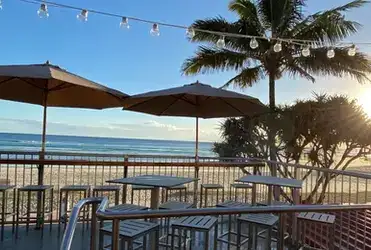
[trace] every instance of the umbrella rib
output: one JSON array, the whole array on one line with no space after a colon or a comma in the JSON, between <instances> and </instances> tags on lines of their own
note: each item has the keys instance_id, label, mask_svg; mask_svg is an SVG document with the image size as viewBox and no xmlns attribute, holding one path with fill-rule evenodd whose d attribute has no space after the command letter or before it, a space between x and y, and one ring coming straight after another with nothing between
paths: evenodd
<instances>
[{"instance_id":1,"label":"umbrella rib","mask_svg":"<svg viewBox=\"0 0 371 250\"><path fill-rule=\"evenodd\" d=\"M1 84L5 83L14 79L17 79L15 77L11 77L11 78L1 81L0 84Z\"/></svg>"},{"instance_id":2,"label":"umbrella rib","mask_svg":"<svg viewBox=\"0 0 371 250\"><path fill-rule=\"evenodd\" d=\"M25 79L20 78L16 77L16 79L18 79L36 88L42 90L43 90L45 89L38 86L30 81L28 81Z\"/></svg>"},{"instance_id":3,"label":"umbrella rib","mask_svg":"<svg viewBox=\"0 0 371 250\"><path fill-rule=\"evenodd\" d=\"M186 94L185 92L179 99L180 99L190 104L191 105L196 106L200 106L184 98Z\"/></svg>"},{"instance_id":4,"label":"umbrella rib","mask_svg":"<svg viewBox=\"0 0 371 250\"><path fill-rule=\"evenodd\" d=\"M129 110L138 106L146 103L150 101L160 97L161 96L153 96L155 97L150 97L150 98L138 103L137 103L125 108L124 106L125 111L126 110ZM130 101L130 96L129 99Z\"/></svg>"},{"instance_id":5,"label":"umbrella rib","mask_svg":"<svg viewBox=\"0 0 371 250\"><path fill-rule=\"evenodd\" d=\"M51 92L52 91L57 91L68 88L75 86L77 85L73 85L66 83L62 83L48 90ZM68 86L65 86L66 85Z\"/></svg>"},{"instance_id":6,"label":"umbrella rib","mask_svg":"<svg viewBox=\"0 0 371 250\"><path fill-rule=\"evenodd\" d=\"M179 100L179 99L184 100L181 98L185 96L185 92L184 94L179 97L179 98L173 95L170 96L172 96L176 99L168 105L168 107L163 110L159 115L161 116L174 104Z\"/></svg>"},{"instance_id":7,"label":"umbrella rib","mask_svg":"<svg viewBox=\"0 0 371 250\"><path fill-rule=\"evenodd\" d=\"M237 111L242 115L240 116L244 116L245 115L241 110L237 108L233 105L226 101L222 98L219 97L219 99L225 103L229 106L236 110Z\"/></svg>"}]
</instances>

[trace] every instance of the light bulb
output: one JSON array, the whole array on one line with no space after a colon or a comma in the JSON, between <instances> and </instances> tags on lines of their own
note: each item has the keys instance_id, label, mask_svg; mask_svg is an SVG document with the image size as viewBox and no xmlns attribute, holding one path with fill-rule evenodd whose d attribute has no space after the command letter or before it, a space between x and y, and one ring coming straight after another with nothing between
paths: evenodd
<instances>
[{"instance_id":1,"label":"light bulb","mask_svg":"<svg viewBox=\"0 0 371 250\"><path fill-rule=\"evenodd\" d=\"M356 46L354 45L348 49L348 55L352 57L356 55Z\"/></svg>"},{"instance_id":2,"label":"light bulb","mask_svg":"<svg viewBox=\"0 0 371 250\"><path fill-rule=\"evenodd\" d=\"M330 60L331 59L335 57L335 53L334 49L329 49L327 52L327 56Z\"/></svg>"},{"instance_id":3,"label":"light bulb","mask_svg":"<svg viewBox=\"0 0 371 250\"><path fill-rule=\"evenodd\" d=\"M195 36L195 31L192 27L188 27L186 31L186 36L191 39Z\"/></svg>"},{"instance_id":4,"label":"light bulb","mask_svg":"<svg viewBox=\"0 0 371 250\"><path fill-rule=\"evenodd\" d=\"M259 45L255 37L254 37L250 40L250 44L249 44L251 49L255 49L259 47Z\"/></svg>"},{"instance_id":5,"label":"light bulb","mask_svg":"<svg viewBox=\"0 0 371 250\"><path fill-rule=\"evenodd\" d=\"M278 42L274 45L273 49L275 53L276 52L277 53L282 51L282 46L281 41L276 41Z\"/></svg>"},{"instance_id":6,"label":"light bulb","mask_svg":"<svg viewBox=\"0 0 371 250\"><path fill-rule=\"evenodd\" d=\"M302 50L302 56L306 57L310 56L311 52L310 50L310 46L308 45L306 45Z\"/></svg>"},{"instance_id":7,"label":"light bulb","mask_svg":"<svg viewBox=\"0 0 371 250\"><path fill-rule=\"evenodd\" d=\"M81 20L82 21L87 21L88 17L88 10L83 9L80 14L77 15L77 19Z\"/></svg>"},{"instance_id":8,"label":"light bulb","mask_svg":"<svg viewBox=\"0 0 371 250\"><path fill-rule=\"evenodd\" d=\"M224 36L223 36L219 38L216 44L217 47L220 48L224 48L225 46L225 40Z\"/></svg>"},{"instance_id":9,"label":"light bulb","mask_svg":"<svg viewBox=\"0 0 371 250\"><path fill-rule=\"evenodd\" d=\"M151 31L150 29L150 34L153 36L159 36L160 34L160 32L158 24L154 23L156 24L153 24Z\"/></svg>"},{"instance_id":10,"label":"light bulb","mask_svg":"<svg viewBox=\"0 0 371 250\"><path fill-rule=\"evenodd\" d=\"M38 9L37 13L40 18L45 18L49 17L48 9L46 4L42 3L44 4L41 4L39 9Z\"/></svg>"},{"instance_id":11,"label":"light bulb","mask_svg":"<svg viewBox=\"0 0 371 250\"><path fill-rule=\"evenodd\" d=\"M122 17L122 19L120 23L120 28L124 28L129 29L130 27L128 21L130 20L126 17Z\"/></svg>"},{"instance_id":12,"label":"light bulb","mask_svg":"<svg viewBox=\"0 0 371 250\"><path fill-rule=\"evenodd\" d=\"M2 0L0 0L0 10L2 10Z\"/></svg>"}]
</instances>

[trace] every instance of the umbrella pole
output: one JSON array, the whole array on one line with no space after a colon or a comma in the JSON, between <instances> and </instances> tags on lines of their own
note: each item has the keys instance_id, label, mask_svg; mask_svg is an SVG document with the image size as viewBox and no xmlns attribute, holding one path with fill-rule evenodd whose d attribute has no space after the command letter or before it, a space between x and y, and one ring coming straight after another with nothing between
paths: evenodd
<instances>
[{"instance_id":1,"label":"umbrella pole","mask_svg":"<svg viewBox=\"0 0 371 250\"><path fill-rule=\"evenodd\" d=\"M42 139L41 151L39 159L42 161L45 157L44 158L45 154L46 134L46 130L47 110L47 97L48 95L46 90L44 93L43 118ZM37 208L37 214L36 229L41 229L41 225L43 225L43 221L44 219L42 214L41 213L41 209L42 193L38 191L37 197L38 195ZM38 185L43 185L44 171L44 165L42 162L38 167Z\"/></svg>"},{"instance_id":2,"label":"umbrella pole","mask_svg":"<svg viewBox=\"0 0 371 250\"><path fill-rule=\"evenodd\" d=\"M199 143L199 127L198 116L196 119L196 137L195 152L195 156L198 161L198 157Z\"/></svg>"}]
</instances>

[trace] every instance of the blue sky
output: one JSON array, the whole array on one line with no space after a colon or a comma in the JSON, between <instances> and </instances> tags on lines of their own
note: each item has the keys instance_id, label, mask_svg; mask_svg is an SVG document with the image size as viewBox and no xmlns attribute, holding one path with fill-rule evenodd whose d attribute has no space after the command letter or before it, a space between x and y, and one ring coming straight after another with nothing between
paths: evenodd
<instances>
[{"instance_id":1,"label":"blue sky","mask_svg":"<svg viewBox=\"0 0 371 250\"><path fill-rule=\"evenodd\" d=\"M232 76L234 72L192 77L181 76L180 67L185 58L190 57L198 46L185 40L185 31L160 26L161 36L152 38L149 34L150 25L131 21L129 30L123 30L119 28L120 19L91 14L85 24L76 19L77 11L49 7L49 19L40 19L36 13L38 6L15 0L3 0L3 8L0 12L1 35L0 44L1 51L0 64L21 64L42 63L47 60L80 75L130 94L177 86L193 82L196 80L219 87ZM48 110L48 134L61 134L97 136L113 136L138 138L175 139L194 140L194 120L189 118L158 117L122 111L118 109L100 111L53 108ZM54 0L60 3L112 12L125 16L132 16L189 26L193 20L221 15L231 20L236 18L226 10L228 1L202 0L173 1L167 0L156 1L114 0L106 1L90 0ZM299 78L295 79L283 78L277 82L276 95L277 103L289 103L299 98L309 98L313 92L322 93L340 93L355 97L371 92L370 86L362 85L351 79L318 78L315 84ZM7 132L39 133L41 131L42 107L5 101L0 101L0 131ZM358 35L349 40L371 42L371 24L367 21L371 6L351 12L349 17L363 24L363 28ZM200 140L213 141L218 139L218 125L220 120L211 119L200 121ZM266 104L268 100L268 87L267 80L262 80L259 84L243 92L256 97ZM308 0L308 13L333 7L348 2L344 0L330 1ZM370 52L371 47L366 47L362 50Z\"/></svg>"}]
</instances>

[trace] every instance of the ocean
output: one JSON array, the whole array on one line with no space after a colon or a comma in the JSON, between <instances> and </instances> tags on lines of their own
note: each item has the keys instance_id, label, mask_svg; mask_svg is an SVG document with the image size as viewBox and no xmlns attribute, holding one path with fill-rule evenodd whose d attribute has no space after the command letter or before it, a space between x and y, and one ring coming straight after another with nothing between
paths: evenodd
<instances>
[{"instance_id":1,"label":"ocean","mask_svg":"<svg viewBox=\"0 0 371 250\"><path fill-rule=\"evenodd\" d=\"M95 137L70 136L53 135L47 135L46 151L65 152L77 152L100 153L134 154L167 155L177 155L194 156L195 152L195 143L190 141L180 141L141 139L111 138ZM0 151L40 151L41 145L41 135L31 134L0 133ZM216 156L211 150L212 148L212 143L208 142L200 142L199 147L199 156Z\"/></svg>"}]
</instances>

